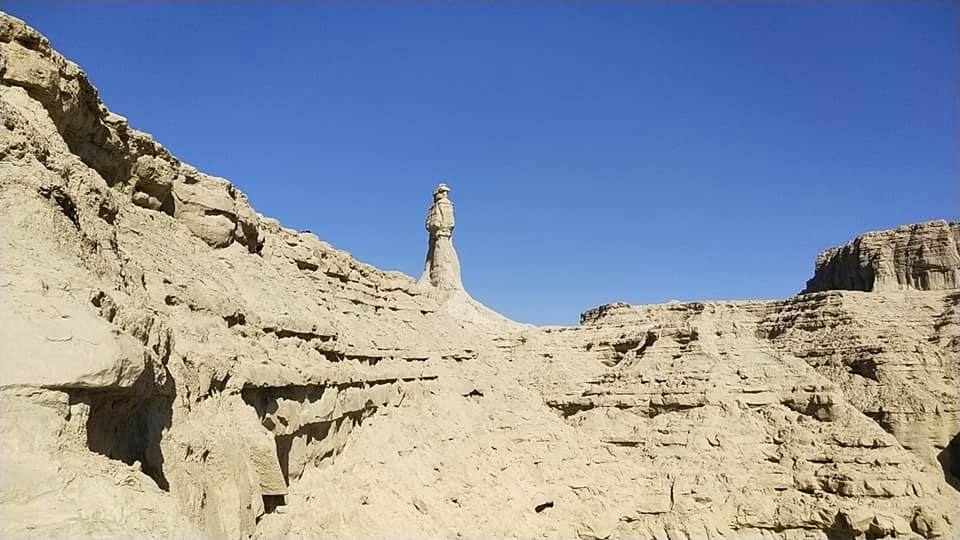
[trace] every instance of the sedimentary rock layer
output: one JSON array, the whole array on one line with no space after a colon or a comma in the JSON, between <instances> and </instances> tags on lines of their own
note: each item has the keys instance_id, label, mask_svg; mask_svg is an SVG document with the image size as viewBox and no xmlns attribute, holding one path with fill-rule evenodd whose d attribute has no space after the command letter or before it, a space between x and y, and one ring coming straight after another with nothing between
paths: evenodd
<instances>
[{"instance_id":1,"label":"sedimentary rock layer","mask_svg":"<svg viewBox=\"0 0 960 540\"><path fill-rule=\"evenodd\" d=\"M673 303L656 306L606 305L584 313L579 327L538 328L513 323L472 300L464 289L441 295L407 276L366 266L309 233L293 231L256 212L235 185L190 167L102 104L84 73L23 22L4 14L0 16L2 137L0 141L0 318L0 534L6 538L99 536L252 538L341 536L404 537L760 538L938 537L956 531L956 455L958 292L946 269L956 251L956 225L924 224L891 255L893 272L879 264L870 291L827 291L774 302ZM881 292L880 282L950 290ZM856 260L873 248L873 240L858 243ZM821 288L837 288L842 279L823 277ZM823 276L844 274L838 261Z\"/></svg>"},{"instance_id":2,"label":"sedimentary rock layer","mask_svg":"<svg viewBox=\"0 0 960 540\"><path fill-rule=\"evenodd\" d=\"M21 22L6 15L0 17L2 136L0 151L0 213L2 217L3 333L0 384L18 425L36 423L41 434L13 444L3 454L3 530L10 534L61 534L133 532L166 536L187 524L209 534L250 535L260 515L287 489L289 464L277 448L303 429L311 438L303 451L294 444L292 459L317 465L339 453L352 427L377 410L433 384L436 364L476 356L465 344L470 324L437 314L438 303L407 276L362 264L309 233L294 232L256 213L235 186L180 162L148 135L130 128L122 117L108 111L80 68L53 51L46 39ZM140 475L136 486L163 499L162 509L131 525L129 512L90 517L123 501L139 501L123 483L102 491L102 497L76 498L55 486L77 477L103 483L118 475L113 460L124 474ZM294 420L299 428L276 429L277 416L261 408L269 396L283 396L281 403L302 402L303 411ZM63 509L45 515L42 526L28 517L36 505ZM5 412L4 430L16 441L19 431ZM40 490L34 478L57 479Z\"/></svg>"},{"instance_id":3,"label":"sedimentary rock layer","mask_svg":"<svg viewBox=\"0 0 960 540\"><path fill-rule=\"evenodd\" d=\"M858 237L846 245L828 249L818 256L814 276L808 281L804 293L836 289L872 291L919 290L947 290L960 288L960 255L957 250L960 245L960 223L939 220L903 226L894 230L870 232Z\"/></svg>"}]
</instances>

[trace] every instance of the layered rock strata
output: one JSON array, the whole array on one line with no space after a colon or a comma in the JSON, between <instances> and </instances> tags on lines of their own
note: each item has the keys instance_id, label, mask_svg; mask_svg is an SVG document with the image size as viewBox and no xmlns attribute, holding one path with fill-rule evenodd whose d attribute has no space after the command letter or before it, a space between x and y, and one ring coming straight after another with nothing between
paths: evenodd
<instances>
[{"instance_id":1,"label":"layered rock strata","mask_svg":"<svg viewBox=\"0 0 960 540\"><path fill-rule=\"evenodd\" d=\"M826 250L817 257L815 275L808 281L804 293L836 289L872 291L921 290L946 290L960 288L960 223L939 220L903 226L894 230L870 232L858 237L848 244Z\"/></svg>"},{"instance_id":2,"label":"layered rock strata","mask_svg":"<svg viewBox=\"0 0 960 540\"><path fill-rule=\"evenodd\" d=\"M892 253L893 268L872 272L936 291L827 291L774 302L673 303L657 306L607 305L584 313L579 327L538 328L515 324L470 298L446 258L428 258L426 281L370 267L308 233L293 231L256 212L238 188L185 164L103 105L83 72L25 23L0 15L0 114L0 302L0 535L39 538L93 536L262 538L335 536L656 538L933 538L955 534L957 409L958 290L947 274L952 237L924 232L901 246L898 233L876 233L893 244L860 241L857 253ZM433 221L432 234L453 229L452 214ZM925 225L920 230L956 230L954 225Z\"/></svg>"},{"instance_id":3,"label":"layered rock strata","mask_svg":"<svg viewBox=\"0 0 960 540\"><path fill-rule=\"evenodd\" d=\"M123 118L108 111L81 70L52 49L46 39L17 19L0 16L2 136L0 151L0 215L2 219L3 332L0 383L11 410L23 411L17 422L47 426L44 436L20 441L3 453L4 493L2 501L4 533L76 534L81 532L140 531L167 537L186 523L209 534L235 536L252 535L260 515L286 493L291 461L297 466L329 460L342 449L351 428L379 408L403 401L434 382L436 365L474 358L467 342L475 323L449 319L439 303L407 276L362 264L310 234L290 230L256 213L235 186L180 162L147 134L131 129ZM103 491L103 498L70 499L69 490L35 490L32 478L90 478L90 482L110 481L113 460L96 461L97 454L117 460L125 474L140 475L136 486L168 501L130 530L124 511L95 517L118 500L136 501L125 483ZM276 414L265 414L264 404L298 402L302 410L280 430ZM33 504L65 508L48 516L44 528L25 518ZM4 429L16 440L16 426L5 420ZM290 458L277 449L290 442Z\"/></svg>"}]
</instances>

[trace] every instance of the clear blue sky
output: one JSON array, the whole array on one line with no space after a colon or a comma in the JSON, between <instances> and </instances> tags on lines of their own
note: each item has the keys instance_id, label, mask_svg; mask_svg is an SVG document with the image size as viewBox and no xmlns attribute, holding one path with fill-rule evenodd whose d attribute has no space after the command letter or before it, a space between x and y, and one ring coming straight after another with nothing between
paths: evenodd
<instances>
[{"instance_id":1,"label":"clear blue sky","mask_svg":"<svg viewBox=\"0 0 960 540\"><path fill-rule=\"evenodd\" d=\"M62 4L7 1L1 6L46 34L57 49L84 67L109 107L153 135L182 160L238 184L259 211L297 229L307 229L368 263L418 276L425 252L424 216L437 181L450 183L459 221L455 237L467 289L477 298L514 319L540 323L572 323L584 309L610 301L649 303L671 300L777 298L795 294L811 274L816 252L866 231L937 218L958 218L958 5L950 2L536 3L517 4L145 3Z\"/></svg>"}]
</instances>

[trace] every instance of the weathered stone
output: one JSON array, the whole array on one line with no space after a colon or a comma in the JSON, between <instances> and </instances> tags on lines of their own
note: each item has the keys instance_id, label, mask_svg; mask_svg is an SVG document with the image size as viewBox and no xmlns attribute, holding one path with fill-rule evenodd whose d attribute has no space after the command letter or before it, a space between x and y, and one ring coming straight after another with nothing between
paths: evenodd
<instances>
[{"instance_id":1,"label":"weathered stone","mask_svg":"<svg viewBox=\"0 0 960 540\"><path fill-rule=\"evenodd\" d=\"M540 328L513 323L472 299L463 288L452 242L453 206L441 188L428 217L429 253L421 283L397 272L381 272L306 232L296 232L256 213L235 186L186 166L150 137L107 109L84 74L21 21L2 14L0 24L4 67L0 156L0 291L3 363L0 372L0 537L431 537L755 538L806 539L857 533L865 537L956 534L956 497L949 465L956 435L960 295L948 279L950 239L930 224L876 236L851 252L895 247L874 272L873 292L828 291L772 302L674 302L654 306L606 305L583 313L581 326Z\"/></svg>"},{"instance_id":2,"label":"weathered stone","mask_svg":"<svg viewBox=\"0 0 960 540\"><path fill-rule=\"evenodd\" d=\"M920 290L960 289L960 254L957 249L960 244L960 223L939 220L913 225L908 225L889 231L870 232L858 237L847 245L829 249L818 255L814 277L808 281L805 293L839 289L874 291L887 291L911 289Z\"/></svg>"},{"instance_id":3,"label":"weathered stone","mask_svg":"<svg viewBox=\"0 0 960 540\"><path fill-rule=\"evenodd\" d=\"M232 187L227 181L202 174L191 167L183 166L176 182L173 186L174 216L185 224L189 230L212 247L225 247L233 241L236 226L235 202L231 194Z\"/></svg>"},{"instance_id":4,"label":"weathered stone","mask_svg":"<svg viewBox=\"0 0 960 540\"><path fill-rule=\"evenodd\" d=\"M448 196L450 190L445 184L440 183L433 193L434 201L428 213L425 225L429 235L429 244L424 271L418 283L422 285L444 290L463 290L459 260L453 245L452 236L455 223L453 205Z\"/></svg>"},{"instance_id":5,"label":"weathered stone","mask_svg":"<svg viewBox=\"0 0 960 540\"><path fill-rule=\"evenodd\" d=\"M152 368L150 356L142 344L129 335L118 332L112 325L100 318L92 308L76 304L69 298L51 292L46 294L33 290L14 291L8 286L3 295L0 335L0 387L24 385L63 388L123 388L132 386Z\"/></svg>"},{"instance_id":6,"label":"weathered stone","mask_svg":"<svg viewBox=\"0 0 960 540\"><path fill-rule=\"evenodd\" d=\"M32 50L8 42L0 44L0 54L3 58L3 69L2 81L7 84L21 86L32 92L36 92L51 100L56 94L59 84L59 73L57 66L39 52Z\"/></svg>"},{"instance_id":7,"label":"weathered stone","mask_svg":"<svg viewBox=\"0 0 960 540\"><path fill-rule=\"evenodd\" d=\"M173 203L170 199L172 187L176 177L176 173L172 165L160 158L145 155L138 158L133 167L132 173L135 178L133 187L134 191L132 200L136 205L155 210L166 210L168 214L173 212Z\"/></svg>"}]
</instances>

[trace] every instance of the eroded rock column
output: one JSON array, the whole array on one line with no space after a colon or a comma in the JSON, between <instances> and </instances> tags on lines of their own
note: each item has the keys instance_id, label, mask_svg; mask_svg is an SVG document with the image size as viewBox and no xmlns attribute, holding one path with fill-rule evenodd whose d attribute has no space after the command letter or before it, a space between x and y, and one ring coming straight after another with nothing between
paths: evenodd
<instances>
[{"instance_id":1,"label":"eroded rock column","mask_svg":"<svg viewBox=\"0 0 960 540\"><path fill-rule=\"evenodd\" d=\"M453 245L452 235L455 224L453 209L453 204L448 197L450 191L446 184L440 183L434 191L433 195L434 201L427 215L425 226L429 234L429 245L423 273L419 279L418 284L448 291L457 290L463 290L459 260Z\"/></svg>"}]
</instances>

